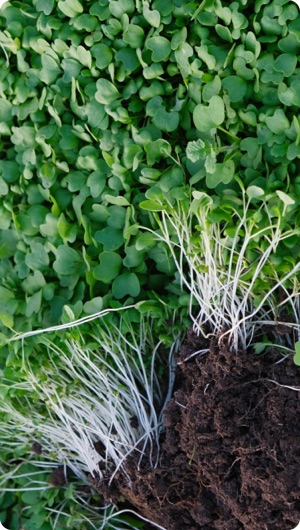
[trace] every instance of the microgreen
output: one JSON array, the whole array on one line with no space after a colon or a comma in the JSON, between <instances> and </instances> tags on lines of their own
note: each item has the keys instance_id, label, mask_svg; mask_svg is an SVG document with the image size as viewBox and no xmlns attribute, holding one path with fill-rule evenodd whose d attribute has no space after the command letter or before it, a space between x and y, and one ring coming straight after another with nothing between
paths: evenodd
<instances>
[{"instance_id":1,"label":"microgreen","mask_svg":"<svg viewBox=\"0 0 300 530\"><path fill-rule=\"evenodd\" d=\"M251 186L246 190L242 189L242 200L236 201L234 196L228 196L227 201L217 207L209 196L202 192L194 191L191 198L174 202L167 194L163 199L158 195L156 201L145 201L140 207L151 210L159 227L158 231L149 230L156 235L157 239L168 246L179 273L182 287L187 288L191 295L190 308L190 315L194 322L194 329L199 333L211 335L221 338L228 335L233 349L237 351L239 347L246 349L252 342L262 326L267 320L276 324L279 309L284 305L275 298L280 289L285 292L284 302L292 312L295 328L299 328L299 318L296 303L293 299L298 296L297 290L297 273L300 267L298 260L285 256L284 245L295 233L284 222L288 208L295 206L295 201L288 195L282 192L277 192L282 205L272 211L275 197L270 195L267 202L261 188ZM251 200L255 200L257 208L255 214L249 215ZM220 223L222 216L226 222ZM228 221L226 211L230 213ZM283 266L285 261L289 267ZM216 214L217 222L213 221Z\"/></svg>"},{"instance_id":2,"label":"microgreen","mask_svg":"<svg viewBox=\"0 0 300 530\"><path fill-rule=\"evenodd\" d=\"M52 455L70 465L82 481L87 470L93 473L99 456L92 447L100 432L105 446L105 464L109 470L121 468L124 457L134 448L153 447L153 464L162 419L155 406L163 407L164 397L160 394L154 360L158 343L172 350L174 337L165 333L165 307L179 314L176 332L189 321L182 316L188 313L197 332L229 339L234 350L259 340L266 324L276 330L283 308L291 319L283 325L291 327L299 340L299 265L300 135L299 111L300 75L297 59L300 47L298 6L284 0L226 3L216 0L202 2L129 0L24 0L21 5L12 1L0 6L0 332L0 366L5 378L0 390L7 414L0 424L10 460L17 459L40 424L39 436ZM63 516L64 504L52 508L58 530L67 524L86 529L73 504L73 517ZM39 512L21 520L23 528L50 530L43 506ZM101 528L139 527L123 514L115 522L107 507ZM129 414L138 415L141 431L129 432ZM109 322L103 327L88 328L96 314ZM290 339L279 341L279 348L294 352L294 346ZM127 313L121 320L127 330L119 329L112 315ZM40 341L40 328L55 334ZM96 399L108 395L108 410ZM7 430L8 423L16 434L14 444ZM294 361L299 362L299 348L296 339ZM20 335L25 343L21 356L18 347ZM32 507L30 491L22 500ZM17 519L10 520L11 530L20 526ZM30 355L31 347L38 352L39 362ZM153 330L157 341L147 343ZM15 331L17 341L6 344Z\"/></svg>"},{"instance_id":3,"label":"microgreen","mask_svg":"<svg viewBox=\"0 0 300 530\"><path fill-rule=\"evenodd\" d=\"M0 214L1 286L11 293L8 311L6 297L0 303L2 331L11 328L22 330L57 324L64 316L64 306L71 308L80 301L83 316L88 300L101 297L108 306L114 300L146 299L152 287L150 277L167 270L166 289L173 290L174 278L169 256L158 246L143 252L143 265L133 258L141 232L139 226L150 223L149 216L137 206L154 184L165 190L165 179L180 167L181 182L222 198L234 184L237 174L247 186L259 186L268 194L278 190L298 193L297 168L299 157L299 124L296 116L299 105L299 70L297 62L299 47L298 9L295 4L235 3L224 6L219 2L196 5L179 1L169 3L125 0L90 1L86 7L80 0L43 1L25 1L21 10L8 1L2 8L0 18L1 67L0 88L0 142L3 155L0 164ZM28 294L27 282L35 270L42 272L44 285ZM110 255L112 259L112 270L108 264Z\"/></svg>"}]
</instances>

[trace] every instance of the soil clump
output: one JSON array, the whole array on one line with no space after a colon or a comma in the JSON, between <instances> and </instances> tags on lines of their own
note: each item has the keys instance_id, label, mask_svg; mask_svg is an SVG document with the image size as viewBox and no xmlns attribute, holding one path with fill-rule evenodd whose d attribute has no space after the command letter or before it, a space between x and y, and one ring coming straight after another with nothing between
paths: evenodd
<instances>
[{"instance_id":1,"label":"soil clump","mask_svg":"<svg viewBox=\"0 0 300 530\"><path fill-rule=\"evenodd\" d=\"M125 471L117 474L109 488L107 479L99 481L96 485L99 492L109 501L121 506L119 500L122 495L139 513L168 530L293 530L300 521L300 392L281 386L300 387L300 370L289 358L275 365L280 358L276 351L258 359L252 352L234 354L224 345L209 344L189 331L178 358L177 377L173 396L164 413L165 430L161 438L159 465L154 469L149 468L148 459L144 458L138 468L139 454L132 455L126 462ZM207 352L191 356L200 349Z\"/></svg>"}]
</instances>

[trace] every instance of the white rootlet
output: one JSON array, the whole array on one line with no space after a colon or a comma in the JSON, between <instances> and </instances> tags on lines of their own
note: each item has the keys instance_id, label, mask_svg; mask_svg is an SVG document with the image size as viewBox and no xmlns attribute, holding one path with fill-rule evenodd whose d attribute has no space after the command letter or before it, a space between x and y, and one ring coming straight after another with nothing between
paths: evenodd
<instances>
[{"instance_id":1,"label":"white rootlet","mask_svg":"<svg viewBox=\"0 0 300 530\"><path fill-rule=\"evenodd\" d=\"M23 356L24 381L23 385L24 397L16 397L1 404L1 410L7 414L8 421L6 425L0 424L0 432L6 446L11 443L11 431L15 433L13 439L25 444L29 440L39 442L46 453L52 455L55 460L69 466L81 479L88 473L96 477L108 473L113 476L120 469L129 454L136 450L141 460L146 454L151 466L156 467L159 456L159 438L162 427L162 411L171 394L174 377L174 352L180 344L176 337L167 354L164 346L165 364L169 379L169 388L163 393L156 373L157 361L160 355L161 343L153 343L151 325L144 318L134 330L125 316L115 320L96 322L90 335L82 334L77 326L73 332L65 332L59 343L54 341L47 335L43 335L36 346L35 356L42 350L44 362L39 370L31 367L30 361ZM9 424L10 435L5 435Z\"/></svg>"}]
</instances>

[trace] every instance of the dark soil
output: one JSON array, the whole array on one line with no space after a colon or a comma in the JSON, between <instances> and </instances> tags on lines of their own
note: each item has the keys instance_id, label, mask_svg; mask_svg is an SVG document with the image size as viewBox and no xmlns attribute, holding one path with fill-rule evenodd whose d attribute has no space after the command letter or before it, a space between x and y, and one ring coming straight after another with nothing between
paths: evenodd
<instances>
[{"instance_id":1,"label":"dark soil","mask_svg":"<svg viewBox=\"0 0 300 530\"><path fill-rule=\"evenodd\" d=\"M164 417L165 431L161 441L161 455L159 467L150 470L144 458L143 469L137 469L137 460L133 457L126 462L126 474L119 474L108 489L106 480L98 481L97 488L109 501L116 502L122 496L141 514L168 530L293 530L300 520L300 392L282 387L277 384L300 387L300 370L289 360L276 364L280 357L274 353L258 359L251 352L234 355L224 346L210 345L209 353L192 357L189 361L181 362L194 352L208 346L190 331L180 354L176 385L173 397L166 409Z\"/></svg>"}]
</instances>

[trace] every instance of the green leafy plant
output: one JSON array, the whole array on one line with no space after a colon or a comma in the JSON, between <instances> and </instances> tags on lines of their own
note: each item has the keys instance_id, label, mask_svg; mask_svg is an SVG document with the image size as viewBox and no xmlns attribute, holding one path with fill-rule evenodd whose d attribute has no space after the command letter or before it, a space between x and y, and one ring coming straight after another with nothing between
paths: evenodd
<instances>
[{"instance_id":1,"label":"green leafy plant","mask_svg":"<svg viewBox=\"0 0 300 530\"><path fill-rule=\"evenodd\" d=\"M263 189L251 185L245 191L242 185L242 199L230 195L218 205L214 204L213 199L203 192L193 191L191 198L189 191L179 196L173 191L163 197L158 193L155 200L145 200L140 206L152 212L159 230L148 229L170 249L179 274L182 287L187 288L191 295L190 304L190 315L194 323L194 328L197 333L216 336L220 340L227 335L232 348L237 351L240 347L245 350L252 342L263 325L270 324L277 325L279 312L286 305L291 312L291 322L285 324L299 329L298 295L298 285L297 274L300 267L297 255L290 256L285 245L290 246L288 242L298 231L291 229L287 220L295 206L295 201L280 190L277 194L281 201L281 205L277 206L278 200L275 194L265 197ZM284 298L281 302L278 297L278 291L284 292ZM255 211L250 209L253 200L255 204ZM152 189L151 197L155 197Z\"/></svg>"},{"instance_id":2,"label":"green leafy plant","mask_svg":"<svg viewBox=\"0 0 300 530\"><path fill-rule=\"evenodd\" d=\"M0 429L3 448L20 451L28 446L29 441L41 448L42 452L51 459L73 472L77 478L87 484L89 475L96 481L108 474L113 478L128 456L136 450L141 459L148 458L151 466L156 467L159 459L159 437L162 430L162 411L171 394L174 380L174 353L179 344L178 337L174 336L167 350L161 339L157 344L153 342L151 325L146 318L140 318L137 312L129 318L130 308L122 316L116 317L117 313L111 311L101 319L101 326L94 323L89 333L85 327L82 335L77 323L65 324L62 329L72 328L60 338L45 336L45 331L27 333L27 340L33 340L35 355L43 355L43 364L38 367L30 353L31 348L23 344L21 368L17 376L6 369L1 388L5 397L0 408ZM166 353L165 363L169 378L169 388L165 396L161 391L157 371L158 356L161 349ZM22 491L34 491L37 496L37 488L34 483ZM50 486L41 485L42 490ZM12 470L11 478L16 474Z\"/></svg>"},{"instance_id":3,"label":"green leafy plant","mask_svg":"<svg viewBox=\"0 0 300 530\"><path fill-rule=\"evenodd\" d=\"M120 332L108 314L138 311L152 319L146 324L163 347L172 349L173 338L166 333L164 306L178 314L178 323L172 322L175 335L191 321L183 316L188 312L197 332L229 339L234 350L254 342L268 343L261 335L265 324L276 328L285 310L284 325L293 328L296 341L294 361L298 364L299 314L299 230L300 76L297 58L300 48L298 7L287 0L224 2L217 0L198 2L151 0L37 0L9 1L0 8L0 325L3 403L8 407L0 423L6 446L0 449L10 462L19 457L30 435L38 437L37 421L44 444L64 461L68 461L82 481L87 469L93 470L95 431L102 432L107 465L122 466L123 457L140 441L157 445L161 417L154 411L153 394L163 407L152 359L155 343L146 356L139 350L140 331ZM95 526L118 528L139 526L121 512L116 520L108 507L101 521L92 509L82 520L75 505L59 497L45 508L50 489L42 477L45 498L35 514L29 496L18 500L16 510L24 503L22 526L49 530L49 508L58 518L54 526L69 524L86 530L89 516ZM118 424L112 407L101 424L93 412L95 401L94 384L100 393L110 386L122 421ZM128 434L128 416L139 410L143 433ZM108 326L91 332L88 323L107 312ZM277 340L283 352L294 353L292 340ZM22 478L5 475L14 489L24 486ZM95 353L101 339L107 351L101 363ZM88 408L94 431L87 430L83 401ZM40 338L40 329L53 331L53 342ZM7 431L7 420L17 436L15 445ZM2 503L3 513L12 501L8 491ZM65 447L68 435L74 447L71 456ZM54 383L42 378L41 363ZM25 343L21 357L18 346L22 332ZM30 347L39 351L39 362L30 355ZM70 347L74 350L75 365L70 365ZM16 331L18 341L7 344ZM118 441L111 434L112 426L117 430ZM64 341L59 334L71 329ZM83 399L78 395L88 382ZM73 321L82 327L76 333ZM127 352L124 358L119 351L121 347ZM143 383L147 393L139 392ZM76 403L78 418L72 411ZM11 528L19 527L14 519Z\"/></svg>"},{"instance_id":4,"label":"green leafy plant","mask_svg":"<svg viewBox=\"0 0 300 530\"><path fill-rule=\"evenodd\" d=\"M159 186L164 193L172 187L189 184L196 190L221 198L235 185L235 175L239 176L246 187L258 186L268 193L279 191L299 195L298 173L300 129L297 113L299 106L299 70L297 60L299 46L298 7L283 1L223 4L220 0L200 4L172 0L166 5L160 0L135 2L131 0L71 1L24 0L21 9L17 1L2 5L0 16L0 42L2 46L0 89L0 194L2 198L0 209L1 288L0 317L2 332L21 331L54 325L66 318L66 310L75 319L93 312L92 307L109 307L116 300L126 303L147 299L152 289L169 297L174 288L174 269L170 255L156 240L141 249L142 225L150 226L149 215L138 206L151 186Z\"/></svg>"}]
</instances>

